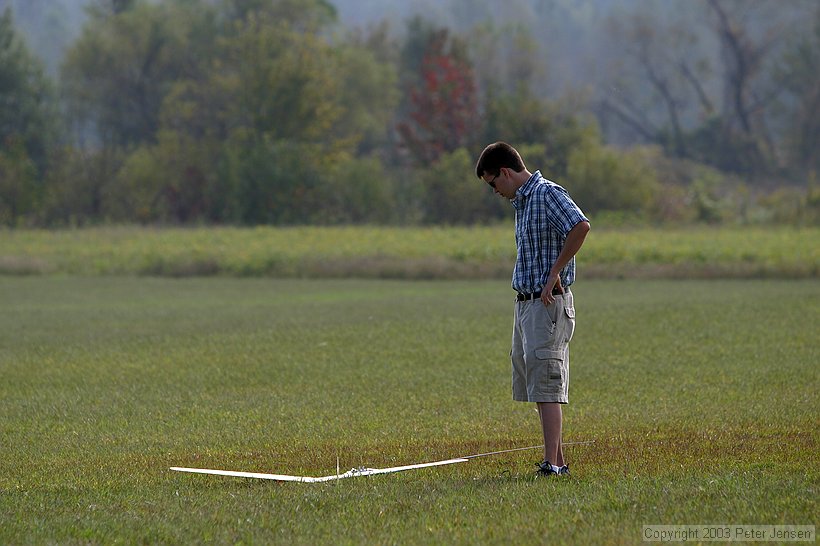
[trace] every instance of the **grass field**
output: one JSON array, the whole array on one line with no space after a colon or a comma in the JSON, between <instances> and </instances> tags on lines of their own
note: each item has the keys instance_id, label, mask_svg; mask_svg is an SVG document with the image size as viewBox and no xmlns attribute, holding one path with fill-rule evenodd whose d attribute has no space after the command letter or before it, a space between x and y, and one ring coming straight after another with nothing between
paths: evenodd
<instances>
[{"instance_id":1,"label":"grass field","mask_svg":"<svg viewBox=\"0 0 820 546\"><path fill-rule=\"evenodd\" d=\"M162 229L131 227L112 227L59 231L18 230L0 231L0 274L140 275L145 276L258 276L316 278L469 279L508 278L515 255L512 225L499 225L468 228L327 227ZM609 229L594 227L579 256L586 278L817 278L820 274L820 228L716 227Z\"/></svg>"},{"instance_id":2,"label":"grass field","mask_svg":"<svg viewBox=\"0 0 820 546\"><path fill-rule=\"evenodd\" d=\"M520 452L444 467L323 484L289 484L173 473L168 466L188 466L323 476L357 466L380 467L440 459L539 443L533 406L510 401L508 359L512 306L508 281L401 281L33 276L0 279L0 543L134 543L429 544L633 544L641 541L641 524L817 524L820 283L815 280L614 281L586 280L575 286L578 321L573 345L571 401L565 412L565 441L594 439L596 443L565 448L573 474L569 480L533 480L532 473L539 452Z\"/></svg>"}]
</instances>

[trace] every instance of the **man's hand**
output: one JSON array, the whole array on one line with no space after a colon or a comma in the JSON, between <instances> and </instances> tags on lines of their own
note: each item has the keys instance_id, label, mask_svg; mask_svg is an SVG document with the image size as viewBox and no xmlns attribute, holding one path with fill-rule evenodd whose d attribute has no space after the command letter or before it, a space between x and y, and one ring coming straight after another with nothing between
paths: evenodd
<instances>
[{"instance_id":1,"label":"man's hand","mask_svg":"<svg viewBox=\"0 0 820 546\"><path fill-rule=\"evenodd\" d=\"M578 251L582 246L586 236L590 229L590 225L588 221L582 221L575 225L568 233L563 247L554 265L553 265L546 283L542 290L541 300L546 306L552 303L556 300L552 294L554 286L560 288L560 293L564 292L563 288L560 283L560 272Z\"/></svg>"},{"instance_id":2,"label":"man's hand","mask_svg":"<svg viewBox=\"0 0 820 546\"><path fill-rule=\"evenodd\" d=\"M553 274L547 280L547 284L543 287L541 295L541 300L545 306L552 304L555 300L553 293L554 289L557 289L561 294L565 293L562 287L559 274Z\"/></svg>"}]
</instances>

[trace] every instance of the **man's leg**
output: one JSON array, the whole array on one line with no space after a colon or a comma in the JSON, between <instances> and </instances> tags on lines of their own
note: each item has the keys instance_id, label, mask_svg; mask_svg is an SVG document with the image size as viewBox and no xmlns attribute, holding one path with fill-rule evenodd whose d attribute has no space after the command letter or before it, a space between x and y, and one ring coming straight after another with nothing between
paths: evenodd
<instances>
[{"instance_id":1,"label":"man's leg","mask_svg":"<svg viewBox=\"0 0 820 546\"><path fill-rule=\"evenodd\" d=\"M557 403L544 403L538 402L537 406L541 423L544 441L544 460L548 461L552 464L560 467L565 465L561 440L562 432L562 411L561 404Z\"/></svg>"}]
</instances>

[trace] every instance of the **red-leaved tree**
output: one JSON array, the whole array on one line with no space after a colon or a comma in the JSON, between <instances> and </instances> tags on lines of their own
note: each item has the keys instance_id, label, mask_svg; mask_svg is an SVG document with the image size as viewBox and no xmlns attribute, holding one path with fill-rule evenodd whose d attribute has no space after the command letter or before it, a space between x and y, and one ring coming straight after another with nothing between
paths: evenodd
<instances>
[{"instance_id":1,"label":"red-leaved tree","mask_svg":"<svg viewBox=\"0 0 820 546\"><path fill-rule=\"evenodd\" d=\"M436 161L441 155L468 145L474 137L478 128L476 83L472 65L464 54L459 54L454 47L447 48L448 34L444 31L435 34L429 43L421 62L418 82L409 93L409 112L406 120L397 125L399 132L414 160L421 164L428 164Z\"/></svg>"}]
</instances>

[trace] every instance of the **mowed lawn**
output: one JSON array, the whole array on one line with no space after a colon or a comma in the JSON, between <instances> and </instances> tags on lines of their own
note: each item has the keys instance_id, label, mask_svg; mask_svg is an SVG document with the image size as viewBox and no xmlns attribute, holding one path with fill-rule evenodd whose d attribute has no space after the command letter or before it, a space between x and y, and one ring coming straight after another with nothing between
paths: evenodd
<instances>
[{"instance_id":1,"label":"mowed lawn","mask_svg":"<svg viewBox=\"0 0 820 546\"><path fill-rule=\"evenodd\" d=\"M430 461L540 443L533 406L510 401L508 351L513 312L508 281L328 281L217 278L53 277L0 277L0 543L222 543L349 544L360 543L633 544L641 541L642 524L817 524L820 285L819 281L580 281L576 287L577 331L573 341L570 404L565 409L565 441L595 441L565 448L573 476L569 479L533 479L538 450L500 455L449 466L321 484L282 483L175 473L172 465L318 476L360 466L380 467Z\"/></svg>"}]
</instances>

